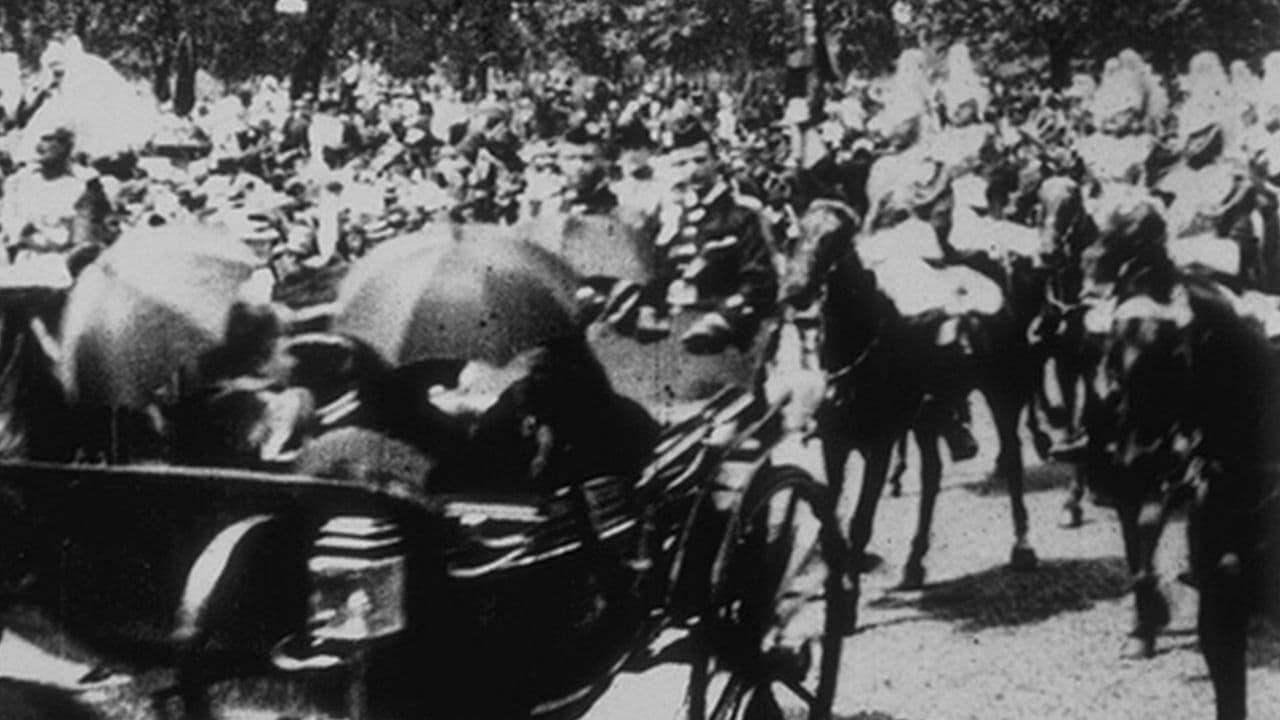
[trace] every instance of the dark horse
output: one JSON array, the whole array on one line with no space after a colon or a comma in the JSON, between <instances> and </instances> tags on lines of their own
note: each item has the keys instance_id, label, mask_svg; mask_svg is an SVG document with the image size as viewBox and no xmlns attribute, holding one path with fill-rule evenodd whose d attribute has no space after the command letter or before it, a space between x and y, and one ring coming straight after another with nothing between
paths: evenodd
<instances>
[{"instance_id":1,"label":"dark horse","mask_svg":"<svg viewBox=\"0 0 1280 720\"><path fill-rule=\"evenodd\" d=\"M1189 505L1188 541L1192 580L1199 591L1198 635L1215 689L1218 720L1237 720L1246 716L1246 648L1249 619L1255 612L1280 606L1276 583L1280 570L1280 361L1258 323L1238 313L1229 289L1211 280L1178 271L1166 253L1156 224L1149 218L1138 223L1138 232L1120 240L1105 232L1091 252L1090 274L1112 285L1118 303L1096 387L1102 405L1090 414L1091 476L1107 485L1120 513L1127 560L1135 573L1136 635L1146 656L1153 653L1156 635L1168 620L1168 607L1158 587L1152 561L1163 526L1175 507Z\"/></svg>"},{"instance_id":2,"label":"dark horse","mask_svg":"<svg viewBox=\"0 0 1280 720\"><path fill-rule=\"evenodd\" d=\"M1048 371L1048 361L1052 360L1053 373L1045 379L1055 384L1061 399L1061 407L1053 408L1045 393L1045 383L1039 384L1035 400L1047 418L1063 430L1065 438L1055 445L1041 428L1034 426L1032 432L1040 456L1078 462L1083 446L1083 411L1088 390L1087 378L1097 365L1100 351L1096 339L1086 331L1085 320L1089 307L1082 298L1083 282L1083 252L1098 236L1097 225L1086 209L1080 185L1072 179L1060 175L1044 178L1036 191L1044 264L1044 293L1040 312L1033 325L1033 342ZM1064 526L1079 527L1083 522L1083 503L1084 485L1078 473L1064 506ZM1035 413L1029 413L1029 420L1035 420Z\"/></svg>"},{"instance_id":3,"label":"dark horse","mask_svg":"<svg viewBox=\"0 0 1280 720\"><path fill-rule=\"evenodd\" d=\"M940 488L942 464L937 443L951 408L975 388L983 393L992 411L1000 443L996 471L1009 483L1015 536L1011 562L1017 567L1033 567L1037 558L1027 538L1028 522L1023 496L1024 474L1018 428L1020 414L1031 392L1035 371L1025 333L1026 325L1007 307L992 316L964 316L967 351L935 343L940 319L918 321L902 317L879 288L874 274L864 266L854 246L859 217L844 204L819 200L802 217L802 237L789 270L786 291L789 302L806 304L822 293L823 340L820 355L829 379L828 395L819 411L818 423L828 481L837 493L843 489L847 459L855 449L865 457L864 477L850 532L855 559L861 557L869 543L876 505L883 492L894 444L910 430L915 433L922 458L922 491L917 532L904 571L903 586L921 586L935 505Z\"/></svg>"}]
</instances>

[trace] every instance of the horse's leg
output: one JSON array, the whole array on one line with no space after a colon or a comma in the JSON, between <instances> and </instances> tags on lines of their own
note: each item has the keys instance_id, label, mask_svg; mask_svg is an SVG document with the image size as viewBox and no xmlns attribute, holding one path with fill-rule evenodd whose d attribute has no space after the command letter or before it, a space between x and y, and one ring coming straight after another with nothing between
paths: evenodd
<instances>
[{"instance_id":1,"label":"horse's leg","mask_svg":"<svg viewBox=\"0 0 1280 720\"><path fill-rule=\"evenodd\" d=\"M912 542L910 553L903 572L901 587L905 589L915 589L923 586L926 574L923 560L929 548L933 518L940 489L942 470L942 465L938 445L939 438L937 432L931 428L916 427L915 431L921 458L921 492L918 511L918 520L916 534Z\"/></svg>"},{"instance_id":2,"label":"horse's leg","mask_svg":"<svg viewBox=\"0 0 1280 720\"><path fill-rule=\"evenodd\" d=\"M846 616L845 632L852 633L857 629L861 575L871 564L865 556L865 550L870 538L872 521L879 488L869 499L867 489L870 478L869 474L864 479L854 516L850 525L850 565L848 575L850 590L850 610ZM839 432L831 433L824 433L822 445L824 469L834 498L839 501L843 492L848 459L854 448L854 444L846 433ZM882 484L888 453L887 448L880 462L882 466L880 474ZM869 473L872 465L871 457L879 455L875 452L868 452L865 473Z\"/></svg>"},{"instance_id":3,"label":"horse's leg","mask_svg":"<svg viewBox=\"0 0 1280 720\"><path fill-rule=\"evenodd\" d=\"M983 393L988 399L997 433L1000 448L996 463L996 471L1006 483L1010 499L1015 538L1010 561L1011 566L1017 569L1029 569L1036 566L1038 558L1028 539L1029 524L1024 495L1024 468L1021 455L1021 443L1018 436L1018 422L1024 402L1015 378L997 382L993 389Z\"/></svg>"},{"instance_id":4,"label":"horse's leg","mask_svg":"<svg viewBox=\"0 0 1280 720\"><path fill-rule=\"evenodd\" d=\"M1065 432L1065 445L1057 449L1059 458L1075 464L1070 488L1063 506L1062 526L1069 528L1080 528L1083 524L1083 499L1086 491L1085 476L1080 463L1079 452L1084 449L1081 444L1083 437L1083 396L1078 385L1085 374L1081 358L1075 353L1063 353L1059 362L1055 363L1064 404L1067 410Z\"/></svg>"},{"instance_id":5,"label":"horse's leg","mask_svg":"<svg viewBox=\"0 0 1280 720\"><path fill-rule=\"evenodd\" d=\"M867 443L863 449L864 461L864 472L856 507L850 523L850 546L851 556L861 571L869 564L866 554L866 550L871 538L875 513L879 499L884 489L893 444L898 436L889 435Z\"/></svg>"},{"instance_id":6,"label":"horse's leg","mask_svg":"<svg viewBox=\"0 0 1280 720\"><path fill-rule=\"evenodd\" d=\"M1233 591L1218 586L1201 593L1198 621L1198 637L1214 688L1217 720L1245 720L1247 713L1246 651L1247 641L1247 614L1242 612ZM1220 580L1214 579L1207 584L1216 584Z\"/></svg>"},{"instance_id":7,"label":"horse's leg","mask_svg":"<svg viewBox=\"0 0 1280 720\"><path fill-rule=\"evenodd\" d=\"M1072 442L1076 437L1079 426L1079 410L1077 402L1078 392L1077 385L1082 373L1077 360L1072 352L1065 352L1059 354L1054 363L1056 379L1060 390L1064 413L1064 429L1068 443Z\"/></svg>"},{"instance_id":8,"label":"horse's leg","mask_svg":"<svg viewBox=\"0 0 1280 720\"><path fill-rule=\"evenodd\" d=\"M896 443L893 464L888 476L890 492L893 497L901 497L903 492L902 478L907 468L907 436L905 432L902 438Z\"/></svg>"},{"instance_id":9,"label":"horse's leg","mask_svg":"<svg viewBox=\"0 0 1280 720\"><path fill-rule=\"evenodd\" d=\"M1028 408L1026 420L1026 427L1032 439L1034 448L1038 456L1043 460L1049 458L1053 443L1052 439L1042 426L1037 408L1045 415L1046 422L1052 425L1051 415L1053 410L1052 404L1049 398L1046 385L1050 377L1048 373L1048 357L1038 363L1040 370ZM1055 360L1055 370L1057 365Z\"/></svg>"},{"instance_id":10,"label":"horse's leg","mask_svg":"<svg viewBox=\"0 0 1280 720\"><path fill-rule=\"evenodd\" d=\"M1218 567L1211 568L1205 581L1200 582L1200 599L1197 627L1201 650L1206 662L1213 683L1218 720L1245 720L1247 709L1246 661L1248 614L1241 570L1236 557L1229 555L1219 560Z\"/></svg>"},{"instance_id":11,"label":"horse's leg","mask_svg":"<svg viewBox=\"0 0 1280 720\"><path fill-rule=\"evenodd\" d=\"M1131 636L1137 644L1125 653L1149 659L1155 655L1156 637L1171 619L1167 601L1159 587L1159 579L1154 567L1154 556L1164 522L1164 514L1160 503L1129 498L1124 498L1117 501L1117 506L1125 549L1126 560L1132 576L1135 613L1135 621Z\"/></svg>"},{"instance_id":12,"label":"horse's leg","mask_svg":"<svg viewBox=\"0 0 1280 720\"><path fill-rule=\"evenodd\" d=\"M1083 470L1078 464L1071 468L1072 475L1067 497L1063 504L1062 526L1068 528L1079 528L1083 526L1083 500L1086 490Z\"/></svg>"}]
</instances>

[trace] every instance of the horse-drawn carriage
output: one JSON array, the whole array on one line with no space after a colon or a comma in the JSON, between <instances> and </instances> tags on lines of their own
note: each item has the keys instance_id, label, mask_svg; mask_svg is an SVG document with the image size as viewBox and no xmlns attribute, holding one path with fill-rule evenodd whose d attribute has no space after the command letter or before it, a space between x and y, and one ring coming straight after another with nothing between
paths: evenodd
<instances>
[{"instance_id":1,"label":"horse-drawn carriage","mask_svg":"<svg viewBox=\"0 0 1280 720\"><path fill-rule=\"evenodd\" d=\"M4 514L5 640L0 641L0 704L21 709L19 717L290 717L290 718L563 717L583 714L620 671L662 661L688 662L688 717L828 717L834 697L848 602L833 498L807 472L773 464L770 453L784 432L778 406L758 389L747 353L688 367L666 364L655 355L680 351L638 344L598 326L590 334L606 366L629 357L635 366L611 370L623 391L657 380L656 391L641 401L666 422L648 464L635 476L602 475L527 494L418 491L368 472L360 479L174 465L41 463L18 459L0 466L0 509ZM65 679L14 670L15 649L34 644L87 676ZM377 445L355 460L378 465ZM664 384L661 376L679 367L687 374Z\"/></svg>"}]
</instances>

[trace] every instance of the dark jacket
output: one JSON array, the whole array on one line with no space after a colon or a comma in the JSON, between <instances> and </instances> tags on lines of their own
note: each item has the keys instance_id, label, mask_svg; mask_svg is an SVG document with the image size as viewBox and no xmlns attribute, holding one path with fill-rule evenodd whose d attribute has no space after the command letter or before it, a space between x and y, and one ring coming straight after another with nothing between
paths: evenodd
<instances>
[{"instance_id":1,"label":"dark jacket","mask_svg":"<svg viewBox=\"0 0 1280 720\"><path fill-rule=\"evenodd\" d=\"M772 311L777 298L778 280L764 232L764 223L758 211L738 200L725 182L717 185L694 205L685 207L673 238L662 232L659 237L659 276L672 281L685 280L696 289L698 305L708 305L720 312L733 324L757 320Z\"/></svg>"}]
</instances>

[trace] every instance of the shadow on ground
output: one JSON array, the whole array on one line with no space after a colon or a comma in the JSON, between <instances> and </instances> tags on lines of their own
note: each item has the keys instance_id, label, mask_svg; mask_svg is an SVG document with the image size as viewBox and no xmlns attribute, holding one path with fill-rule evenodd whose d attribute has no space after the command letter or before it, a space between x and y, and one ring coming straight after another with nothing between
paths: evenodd
<instances>
[{"instance_id":1,"label":"shadow on ground","mask_svg":"<svg viewBox=\"0 0 1280 720\"><path fill-rule=\"evenodd\" d=\"M1018 625L1041 621L1059 613L1086 610L1099 601L1122 597L1128 592L1128 573L1122 558L1103 558L1097 559L1044 561L1033 571L1020 571L1004 566L926 586L918 596L888 596L871 601L870 606L884 609L913 608L942 619L959 622L961 629L969 631L993 627Z\"/></svg>"},{"instance_id":2,"label":"shadow on ground","mask_svg":"<svg viewBox=\"0 0 1280 720\"><path fill-rule=\"evenodd\" d=\"M888 714L876 711L862 712L852 715L835 714L836 720L903 720Z\"/></svg>"},{"instance_id":3,"label":"shadow on ground","mask_svg":"<svg viewBox=\"0 0 1280 720\"><path fill-rule=\"evenodd\" d=\"M1026 493L1032 493L1052 491L1065 491L1072 485L1076 469L1071 465L1063 463L1046 463L1027 467L1025 472L1024 487ZM992 471L981 480L963 485L964 488L979 496L992 496L1007 495L1007 483L998 473Z\"/></svg>"}]
</instances>

